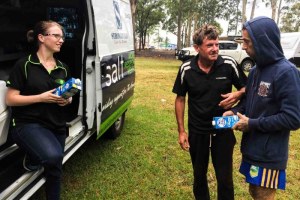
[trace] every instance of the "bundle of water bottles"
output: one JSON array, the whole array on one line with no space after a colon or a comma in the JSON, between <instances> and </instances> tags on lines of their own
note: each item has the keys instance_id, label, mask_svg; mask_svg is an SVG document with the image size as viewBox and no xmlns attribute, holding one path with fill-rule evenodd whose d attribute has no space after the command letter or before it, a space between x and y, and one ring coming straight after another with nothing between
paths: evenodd
<instances>
[{"instance_id":1,"label":"bundle of water bottles","mask_svg":"<svg viewBox=\"0 0 300 200\"><path fill-rule=\"evenodd\" d=\"M81 80L79 79L71 78L62 85L56 88L56 89L53 93L66 99L69 99L67 98L71 97L80 91L81 91Z\"/></svg>"}]
</instances>

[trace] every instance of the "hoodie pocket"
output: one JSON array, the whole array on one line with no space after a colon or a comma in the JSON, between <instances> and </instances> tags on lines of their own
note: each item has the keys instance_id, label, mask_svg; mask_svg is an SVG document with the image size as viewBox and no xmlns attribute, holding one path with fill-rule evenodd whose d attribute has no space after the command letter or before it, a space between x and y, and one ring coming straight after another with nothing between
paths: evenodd
<instances>
[{"instance_id":1,"label":"hoodie pocket","mask_svg":"<svg viewBox=\"0 0 300 200\"><path fill-rule=\"evenodd\" d=\"M272 161L277 161L287 159L288 155L288 148L289 134L280 132L274 132L269 134L268 133L268 137L266 143L264 147L265 154L264 155L264 159Z\"/></svg>"},{"instance_id":2,"label":"hoodie pocket","mask_svg":"<svg viewBox=\"0 0 300 200\"><path fill-rule=\"evenodd\" d=\"M280 161L286 159L287 159L288 149L288 135L287 138L284 134L276 132L270 133L257 132L253 133L244 133L241 145L241 150L244 156L254 161L273 162Z\"/></svg>"}]
</instances>

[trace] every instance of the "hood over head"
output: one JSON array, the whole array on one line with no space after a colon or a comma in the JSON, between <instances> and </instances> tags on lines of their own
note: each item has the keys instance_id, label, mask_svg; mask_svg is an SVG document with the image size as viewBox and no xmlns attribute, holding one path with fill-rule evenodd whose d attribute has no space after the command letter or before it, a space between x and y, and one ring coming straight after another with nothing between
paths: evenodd
<instances>
[{"instance_id":1,"label":"hood over head","mask_svg":"<svg viewBox=\"0 0 300 200\"><path fill-rule=\"evenodd\" d=\"M260 68L266 66L284 58L284 56L280 41L280 31L277 25L273 19L267 17L261 16L262 17L257 17L250 20L244 23L243 26L247 31L253 43L255 53L255 57L254 59L258 68Z\"/></svg>"}]
</instances>

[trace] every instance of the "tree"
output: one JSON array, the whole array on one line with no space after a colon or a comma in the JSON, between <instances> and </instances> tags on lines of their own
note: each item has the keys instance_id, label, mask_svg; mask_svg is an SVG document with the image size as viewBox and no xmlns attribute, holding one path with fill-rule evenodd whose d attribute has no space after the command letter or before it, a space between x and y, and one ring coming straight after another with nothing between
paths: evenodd
<instances>
[{"instance_id":1,"label":"tree","mask_svg":"<svg viewBox=\"0 0 300 200\"><path fill-rule=\"evenodd\" d=\"M226 13L228 9L224 9L225 5L228 5L231 0L171 0L166 0L166 8L168 16L169 16L164 23L163 28L177 35L177 48L182 48L183 44L190 47L190 42L192 33L196 29L200 27L204 24L211 24L215 25L219 28L220 32L223 31L220 27L216 20L218 18L224 18L224 13Z\"/></svg>"},{"instance_id":2,"label":"tree","mask_svg":"<svg viewBox=\"0 0 300 200\"><path fill-rule=\"evenodd\" d=\"M281 31L284 32L295 32L300 31L300 18L299 20L300 12L300 3L298 2L289 7L285 7L283 15L281 19L283 25L281 27Z\"/></svg>"},{"instance_id":3,"label":"tree","mask_svg":"<svg viewBox=\"0 0 300 200\"><path fill-rule=\"evenodd\" d=\"M240 28L239 26L238 28L238 24L241 23L242 19L242 15L240 9L239 10L240 0L229 0L228 3L225 8L228 11L224 13L224 19L229 22L228 23L227 36L231 31L235 31L235 35L237 35Z\"/></svg>"},{"instance_id":4,"label":"tree","mask_svg":"<svg viewBox=\"0 0 300 200\"><path fill-rule=\"evenodd\" d=\"M279 23L279 21L281 17L281 12L287 8L287 6L282 7L282 0L280 0L277 12L277 21L276 21L278 25ZM298 0L286 0L283 2L289 3L293 3L297 1Z\"/></svg>"},{"instance_id":5,"label":"tree","mask_svg":"<svg viewBox=\"0 0 300 200\"><path fill-rule=\"evenodd\" d=\"M163 28L176 35L177 35L177 48L180 49L182 48L182 39L184 35L182 32L183 27L185 19L190 14L189 9L192 3L192 0L166 0L166 8L168 16L168 17L164 22Z\"/></svg>"},{"instance_id":6,"label":"tree","mask_svg":"<svg viewBox=\"0 0 300 200\"><path fill-rule=\"evenodd\" d=\"M177 24L178 24L177 31L177 42L178 48L181 48L181 37L179 37L181 33L182 21L182 10L180 9L183 5L183 0L179 0L179 7L178 11Z\"/></svg>"},{"instance_id":7,"label":"tree","mask_svg":"<svg viewBox=\"0 0 300 200\"><path fill-rule=\"evenodd\" d=\"M264 4L268 7L269 6L271 6L272 12L272 19L278 23L276 24L279 24L280 14L281 16L281 11L286 7L282 8L282 0L263 0L261 1L266 3ZM285 0L284 2L288 3L292 3L298 1L296 0ZM277 20L276 17L276 13L277 15ZM278 3L278 7L277 5Z\"/></svg>"},{"instance_id":8,"label":"tree","mask_svg":"<svg viewBox=\"0 0 300 200\"><path fill-rule=\"evenodd\" d=\"M163 0L139 0L137 5L136 16L136 32L138 36L139 40L139 50L140 50L145 48L146 38L148 31L152 29L158 25L164 18L165 17L162 6L163 6Z\"/></svg>"},{"instance_id":9,"label":"tree","mask_svg":"<svg viewBox=\"0 0 300 200\"><path fill-rule=\"evenodd\" d=\"M253 19L255 11L256 5L256 0L253 0L252 5L251 12L250 19ZM280 0L280 1L281 1L282 0Z\"/></svg>"},{"instance_id":10,"label":"tree","mask_svg":"<svg viewBox=\"0 0 300 200\"><path fill-rule=\"evenodd\" d=\"M277 12L277 18L276 23L279 24L279 21L281 12L282 0L279 0L279 4Z\"/></svg>"},{"instance_id":11,"label":"tree","mask_svg":"<svg viewBox=\"0 0 300 200\"><path fill-rule=\"evenodd\" d=\"M136 38L135 34L136 30L136 15L137 1L139 0L130 0L131 9L132 15L132 22L133 30L134 44L134 48L136 51Z\"/></svg>"},{"instance_id":12,"label":"tree","mask_svg":"<svg viewBox=\"0 0 300 200\"><path fill-rule=\"evenodd\" d=\"M247 0L242 0L242 23L246 22L247 19L246 14L246 10Z\"/></svg>"}]
</instances>

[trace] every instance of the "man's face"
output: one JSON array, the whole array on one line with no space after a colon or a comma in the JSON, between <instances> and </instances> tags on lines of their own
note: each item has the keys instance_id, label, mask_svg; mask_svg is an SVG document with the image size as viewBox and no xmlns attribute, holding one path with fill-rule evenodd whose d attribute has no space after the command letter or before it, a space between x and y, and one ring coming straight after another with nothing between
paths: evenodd
<instances>
[{"instance_id":1,"label":"man's face","mask_svg":"<svg viewBox=\"0 0 300 200\"><path fill-rule=\"evenodd\" d=\"M242 38L243 42L242 49L246 51L247 54L252 58L256 57L255 56L255 52L254 48L253 43L249 35L247 30L243 29L242 32Z\"/></svg>"},{"instance_id":2,"label":"man's face","mask_svg":"<svg viewBox=\"0 0 300 200\"><path fill-rule=\"evenodd\" d=\"M218 39L214 40L211 40L206 38L202 41L204 42L200 45L194 45L195 50L199 53L201 59L211 62L216 61L218 56L219 50L219 41Z\"/></svg>"}]
</instances>

